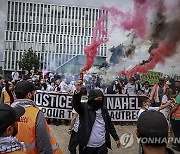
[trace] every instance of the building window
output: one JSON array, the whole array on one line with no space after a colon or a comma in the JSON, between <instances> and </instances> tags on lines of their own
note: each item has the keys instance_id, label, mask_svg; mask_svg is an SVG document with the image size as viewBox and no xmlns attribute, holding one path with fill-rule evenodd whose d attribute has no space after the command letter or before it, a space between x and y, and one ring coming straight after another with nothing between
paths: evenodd
<instances>
[{"instance_id":1,"label":"building window","mask_svg":"<svg viewBox=\"0 0 180 154\"><path fill-rule=\"evenodd\" d=\"M13 41L13 50L16 50L16 43L17 42Z\"/></svg>"},{"instance_id":2,"label":"building window","mask_svg":"<svg viewBox=\"0 0 180 154\"><path fill-rule=\"evenodd\" d=\"M20 39L20 36L18 35L20 35L18 31L17 33L17 41L21 40Z\"/></svg>"},{"instance_id":3,"label":"building window","mask_svg":"<svg viewBox=\"0 0 180 154\"><path fill-rule=\"evenodd\" d=\"M46 36L46 42L48 42L48 38L49 38L47 33Z\"/></svg>"}]
</instances>

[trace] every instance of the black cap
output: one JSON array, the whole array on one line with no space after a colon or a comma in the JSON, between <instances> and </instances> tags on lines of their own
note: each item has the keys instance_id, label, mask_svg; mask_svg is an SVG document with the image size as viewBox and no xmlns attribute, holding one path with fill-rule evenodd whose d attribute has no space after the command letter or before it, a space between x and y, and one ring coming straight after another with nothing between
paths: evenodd
<instances>
[{"instance_id":1,"label":"black cap","mask_svg":"<svg viewBox=\"0 0 180 154\"><path fill-rule=\"evenodd\" d=\"M6 104L2 104L1 106L0 104L0 133L3 133L7 128L9 126L19 119L25 112L25 109L23 107L19 106L15 108L13 108Z\"/></svg>"},{"instance_id":2,"label":"black cap","mask_svg":"<svg viewBox=\"0 0 180 154\"><path fill-rule=\"evenodd\" d=\"M22 80L24 81L21 81L16 84L15 91L16 94L19 95L23 96L27 94L27 93L35 90L35 87L33 83L26 80Z\"/></svg>"},{"instance_id":3,"label":"black cap","mask_svg":"<svg viewBox=\"0 0 180 154\"><path fill-rule=\"evenodd\" d=\"M98 89L93 89L89 91L88 99L89 101L97 97L102 96L103 97L104 96L102 91Z\"/></svg>"},{"instance_id":4,"label":"black cap","mask_svg":"<svg viewBox=\"0 0 180 154\"><path fill-rule=\"evenodd\" d=\"M140 116L137 122L137 128L139 133L146 137L167 137L168 135L168 125L167 121L165 117L161 112L153 110L147 110L149 111L144 111Z\"/></svg>"}]
</instances>

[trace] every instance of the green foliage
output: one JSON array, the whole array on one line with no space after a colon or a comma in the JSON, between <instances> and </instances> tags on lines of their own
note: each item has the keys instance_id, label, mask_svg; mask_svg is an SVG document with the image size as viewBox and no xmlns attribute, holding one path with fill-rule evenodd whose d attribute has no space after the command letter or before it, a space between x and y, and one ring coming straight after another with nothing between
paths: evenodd
<instances>
[{"instance_id":1,"label":"green foliage","mask_svg":"<svg viewBox=\"0 0 180 154\"><path fill-rule=\"evenodd\" d=\"M29 48L28 51L25 52L22 58L19 62L19 67L24 70L28 70L28 71L32 70L33 66L35 69L35 70L39 69L40 63L40 61L38 57L34 51L33 52L32 48Z\"/></svg>"}]
</instances>

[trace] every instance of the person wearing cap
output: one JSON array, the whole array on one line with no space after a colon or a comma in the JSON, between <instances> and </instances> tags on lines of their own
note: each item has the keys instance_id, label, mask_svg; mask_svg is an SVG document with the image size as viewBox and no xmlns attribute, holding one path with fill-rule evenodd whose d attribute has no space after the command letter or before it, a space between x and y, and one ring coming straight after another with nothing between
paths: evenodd
<instances>
[{"instance_id":1,"label":"person wearing cap","mask_svg":"<svg viewBox=\"0 0 180 154\"><path fill-rule=\"evenodd\" d=\"M25 109L22 107L13 108L6 104L2 104L1 106L0 104L0 153L17 154L25 154L25 146L23 142L21 142L15 137L18 132L18 124L17 122L20 117L25 113Z\"/></svg>"},{"instance_id":2,"label":"person wearing cap","mask_svg":"<svg viewBox=\"0 0 180 154\"><path fill-rule=\"evenodd\" d=\"M25 108L25 113L18 123L19 127L19 131L17 135L17 137L19 140L24 142L26 147L26 152L29 154L46 154L44 153L51 154L60 154L62 153L51 131L49 126L48 126L45 118L43 113L36 107L34 101L33 103L35 92L35 87L33 83L26 80L22 81L21 81L16 84L15 91L17 99L11 106L14 107L21 106Z\"/></svg>"},{"instance_id":3,"label":"person wearing cap","mask_svg":"<svg viewBox=\"0 0 180 154\"><path fill-rule=\"evenodd\" d=\"M171 116L171 123L173 131L176 141L180 141L180 94L178 95L177 95L174 101L175 101L175 104L168 116L168 120L169 120ZM173 147L171 148L175 149L175 150L180 152L180 143L173 143Z\"/></svg>"},{"instance_id":4,"label":"person wearing cap","mask_svg":"<svg viewBox=\"0 0 180 154\"><path fill-rule=\"evenodd\" d=\"M104 96L101 90L97 89L91 90L89 92L88 99L87 103L81 103L81 94L82 82L83 81L79 80L76 86L76 90L74 94L72 102L73 106L73 107L79 115L80 122L78 130L78 138L80 149L82 153L82 154L86 154L101 153L105 154L109 153L107 148L111 148L110 134L116 142L117 147L119 148L120 146L120 142L114 126L109 115L107 108L103 106L103 102Z\"/></svg>"},{"instance_id":5,"label":"person wearing cap","mask_svg":"<svg viewBox=\"0 0 180 154\"><path fill-rule=\"evenodd\" d=\"M154 110L147 110L141 114L137 122L137 127L136 134L138 138L139 144L140 142L140 147L139 154L174 154L174 152L170 149L166 147L166 144L168 140L168 124L166 119L162 113Z\"/></svg>"}]
</instances>

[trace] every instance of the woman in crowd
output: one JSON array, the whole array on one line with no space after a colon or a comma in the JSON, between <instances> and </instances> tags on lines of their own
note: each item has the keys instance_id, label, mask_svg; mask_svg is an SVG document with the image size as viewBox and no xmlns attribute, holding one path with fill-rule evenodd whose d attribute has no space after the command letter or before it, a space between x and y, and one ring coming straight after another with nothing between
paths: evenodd
<instances>
[{"instance_id":1,"label":"woman in crowd","mask_svg":"<svg viewBox=\"0 0 180 154\"><path fill-rule=\"evenodd\" d=\"M10 82L8 81L6 84L5 89L6 90L2 91L1 98L1 102L2 104L6 104L11 105L14 101L16 98L15 94L13 90L14 90L14 85Z\"/></svg>"}]
</instances>

